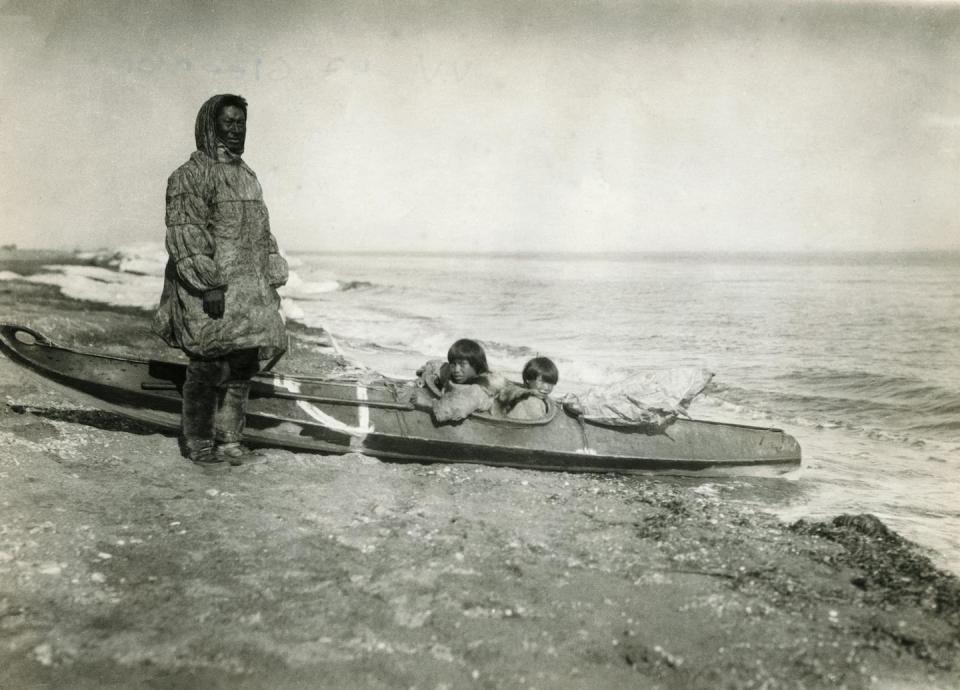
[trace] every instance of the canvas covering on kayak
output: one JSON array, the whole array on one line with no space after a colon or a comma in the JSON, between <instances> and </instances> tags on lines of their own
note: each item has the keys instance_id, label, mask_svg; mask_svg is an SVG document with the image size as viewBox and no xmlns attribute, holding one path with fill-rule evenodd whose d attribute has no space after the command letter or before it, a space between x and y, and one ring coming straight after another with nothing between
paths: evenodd
<instances>
[{"instance_id":1,"label":"canvas covering on kayak","mask_svg":"<svg viewBox=\"0 0 960 690\"><path fill-rule=\"evenodd\" d=\"M679 367L653 372L636 374L614 384L590 389L587 393L580 395L569 394L560 399L566 410L587 422L612 426L662 428L671 423L679 416L687 416L687 407L704 389L713 377L713 373L698 367Z\"/></svg>"}]
</instances>

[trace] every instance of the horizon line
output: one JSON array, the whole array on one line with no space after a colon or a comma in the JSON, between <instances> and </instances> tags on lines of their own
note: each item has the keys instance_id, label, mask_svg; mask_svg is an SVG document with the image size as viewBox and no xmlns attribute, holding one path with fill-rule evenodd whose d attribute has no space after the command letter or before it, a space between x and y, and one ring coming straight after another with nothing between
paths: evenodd
<instances>
[{"instance_id":1,"label":"horizon line","mask_svg":"<svg viewBox=\"0 0 960 690\"><path fill-rule=\"evenodd\" d=\"M506 250L467 251L360 249L291 248L285 251L300 253L320 253L342 255L352 255L445 256L558 256L636 256L721 254L742 255L748 254L767 255L882 254L887 255L949 253L960 253L960 246L952 248L879 249L654 249L637 251L609 250L584 251L555 250L551 251L523 250L512 251Z\"/></svg>"}]
</instances>

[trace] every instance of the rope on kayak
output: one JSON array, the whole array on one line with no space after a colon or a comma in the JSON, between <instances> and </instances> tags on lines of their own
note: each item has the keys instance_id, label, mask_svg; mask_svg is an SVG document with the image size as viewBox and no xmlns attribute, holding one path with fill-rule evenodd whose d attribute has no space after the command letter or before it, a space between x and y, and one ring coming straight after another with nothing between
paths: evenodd
<instances>
[{"instance_id":1,"label":"rope on kayak","mask_svg":"<svg viewBox=\"0 0 960 690\"><path fill-rule=\"evenodd\" d=\"M590 448L587 434L586 421L583 414L578 414L577 419L581 433L582 449L577 451L578 454L593 455L597 455L596 451Z\"/></svg>"},{"instance_id":2,"label":"rope on kayak","mask_svg":"<svg viewBox=\"0 0 960 690\"><path fill-rule=\"evenodd\" d=\"M331 331L327 326L325 322L320 325L325 332L329 339L335 352L342 358L346 359L343 351L336 339L333 335Z\"/></svg>"}]
</instances>

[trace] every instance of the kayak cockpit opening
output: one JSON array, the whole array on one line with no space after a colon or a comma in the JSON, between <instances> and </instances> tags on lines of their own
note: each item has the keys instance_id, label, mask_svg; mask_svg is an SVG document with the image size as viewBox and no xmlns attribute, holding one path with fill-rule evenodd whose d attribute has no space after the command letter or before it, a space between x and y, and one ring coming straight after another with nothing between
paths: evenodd
<instances>
[{"instance_id":1,"label":"kayak cockpit opening","mask_svg":"<svg viewBox=\"0 0 960 690\"><path fill-rule=\"evenodd\" d=\"M488 423L492 423L503 426L516 427L533 427L546 425L553 421L559 409L559 406L556 401L549 397L542 398L547 405L547 413L542 417L530 419L511 418L493 414L489 412L475 412L470 415L468 419L474 419Z\"/></svg>"}]
</instances>

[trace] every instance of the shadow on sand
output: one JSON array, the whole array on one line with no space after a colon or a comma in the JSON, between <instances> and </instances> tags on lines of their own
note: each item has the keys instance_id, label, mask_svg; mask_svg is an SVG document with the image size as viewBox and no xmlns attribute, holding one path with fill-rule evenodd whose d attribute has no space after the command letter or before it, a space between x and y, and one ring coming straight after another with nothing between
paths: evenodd
<instances>
[{"instance_id":1,"label":"shadow on sand","mask_svg":"<svg viewBox=\"0 0 960 690\"><path fill-rule=\"evenodd\" d=\"M117 414L105 411L71 408L49 407L40 407L17 404L8 404L8 409L17 414L28 414L54 421L62 421L89 426L108 431L118 431L142 435L162 434L169 436L176 436L174 432L161 427L126 418Z\"/></svg>"}]
</instances>

